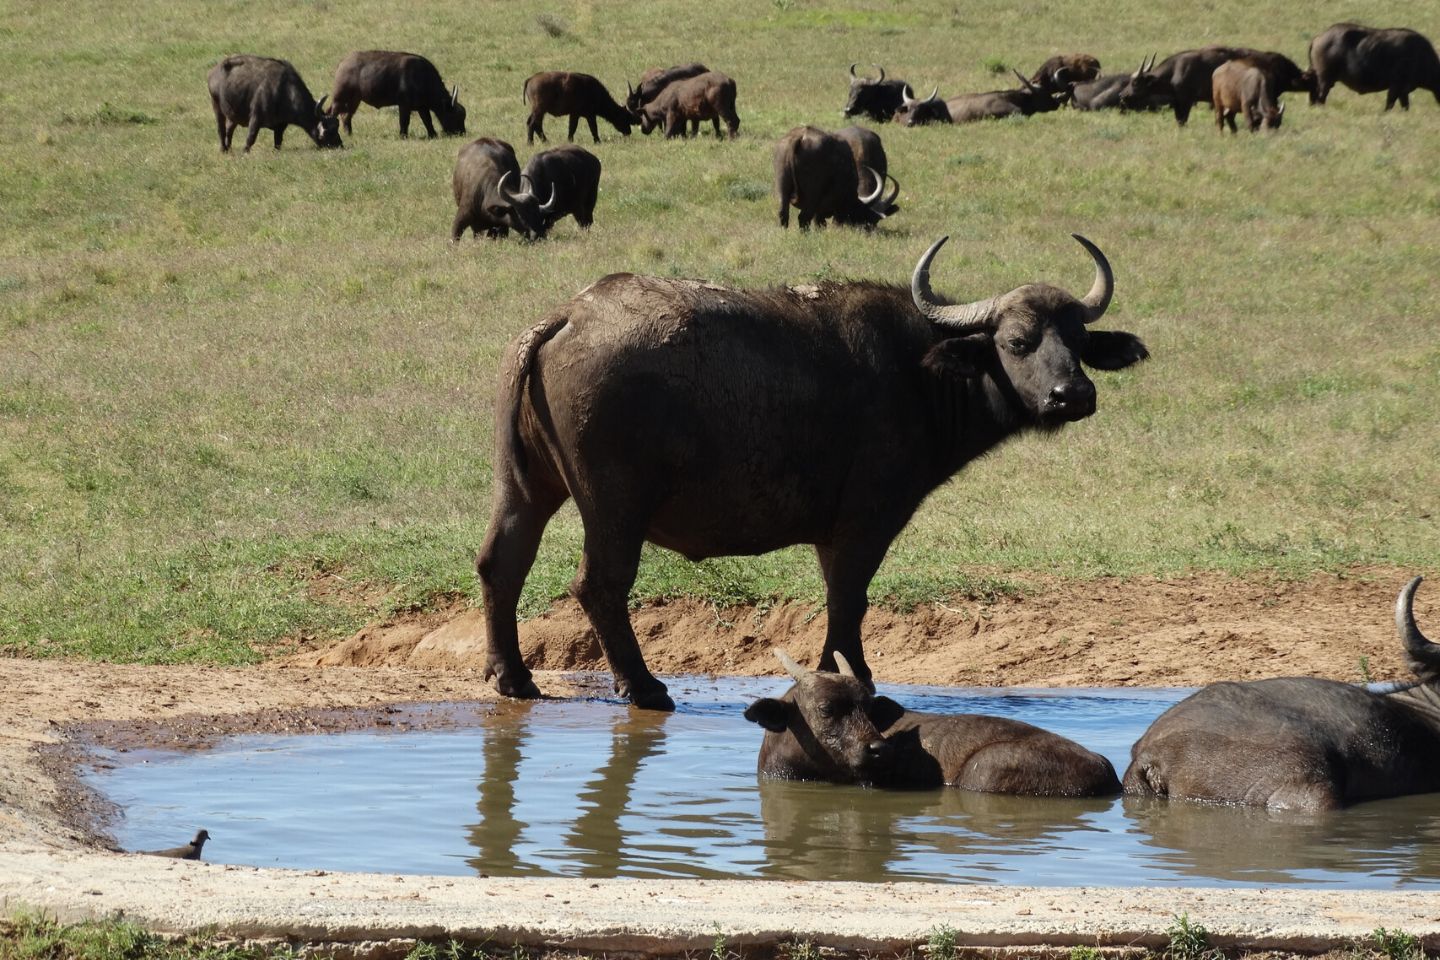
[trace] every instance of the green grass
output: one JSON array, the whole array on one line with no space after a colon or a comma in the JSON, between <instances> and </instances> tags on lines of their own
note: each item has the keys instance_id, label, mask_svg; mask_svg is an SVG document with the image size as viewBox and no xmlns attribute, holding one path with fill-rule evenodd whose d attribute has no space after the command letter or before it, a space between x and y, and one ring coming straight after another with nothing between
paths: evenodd
<instances>
[{"instance_id":1,"label":"green grass","mask_svg":"<svg viewBox=\"0 0 1440 960\"><path fill-rule=\"evenodd\" d=\"M75 16L64 4L11 5L0 38L9 78L0 93L0 649L23 655L75 654L127 661L253 662L298 635L338 636L377 614L475 593L470 563L488 522L492 377L503 344L553 306L606 272L633 270L755 286L841 276L903 281L921 250L942 232L954 235L936 268L936 286L955 297L981 297L1041 278L1084 290L1091 267L1068 233L1086 232L1115 262L1119 291L1105 325L1143 335L1155 358L1124 374L1099 375L1100 414L1052 438L1014 442L938 490L895 546L872 591L900 608L1037 571L1075 577L1202 570L1311 572L1374 563L1433 569L1439 555L1440 357L1433 280L1440 270L1440 108L1423 94L1408 115L1340 89L1322 110L1294 98L1279 136L1218 138L1204 110L1182 131L1167 117L1056 113L1019 122L908 131L882 127L904 210L876 233L780 231L770 191L770 145L795 123L839 126L850 61L883 62L892 75L947 93L994 88L997 62L1029 70L1055 51L1088 50L1111 69L1131 69L1146 53L1230 39L1303 57L1308 36L1353 10L1337 0L1265 6L1222 0L1196 13L1125 0L1100 25L1083 5L774 2L515 3L477 28L472 4L428 3L424 16L383 3L221 3L179 19L168 4L145 0ZM219 156L203 75L221 54L243 50L291 58L318 94L346 51L376 46L424 51L461 90L471 131L524 143L520 82L536 69L586 69L617 90L648 66L700 59L738 79L741 139L670 143L602 130L605 171L595 230L584 236L568 220L541 244L444 242L453 209L448 183L457 141L398 140L394 111L362 110L346 151L321 153L292 130L285 151ZM725 603L819 598L819 578L808 550L695 565L647 550L635 600L690 594ZM552 524L524 600L531 614L564 593L579 553L579 523L568 509ZM1399 0L1379 0L1366 16L1440 33ZM320 574L347 589L317 590Z\"/></svg>"}]
</instances>

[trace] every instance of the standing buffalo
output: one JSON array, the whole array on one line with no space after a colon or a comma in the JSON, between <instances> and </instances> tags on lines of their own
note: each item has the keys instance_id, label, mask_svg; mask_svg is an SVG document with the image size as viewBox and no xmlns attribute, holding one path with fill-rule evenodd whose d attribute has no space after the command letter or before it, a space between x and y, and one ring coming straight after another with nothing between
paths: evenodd
<instances>
[{"instance_id":1,"label":"standing buffalo","mask_svg":"<svg viewBox=\"0 0 1440 960\"><path fill-rule=\"evenodd\" d=\"M569 116L568 140L573 141L581 117L586 120L594 142L599 142L596 117L603 117L624 136L629 136L633 119L630 113L613 99L607 88L595 77L584 73L564 72L544 72L531 75L522 85L522 99L531 108L526 124L528 143L533 143L537 133L543 142L547 140L543 128L544 116Z\"/></svg>"},{"instance_id":2,"label":"standing buffalo","mask_svg":"<svg viewBox=\"0 0 1440 960\"><path fill-rule=\"evenodd\" d=\"M418 113L430 139L437 137L431 118L433 111L447 136L465 134L465 109L458 101L458 85L447 89L437 69L428 59L415 54L390 51L354 51L343 59L337 69L331 96L331 113L342 120L346 135L352 134L352 118L361 102L378 107L398 106L400 136L407 138L412 111Z\"/></svg>"},{"instance_id":3,"label":"standing buffalo","mask_svg":"<svg viewBox=\"0 0 1440 960\"><path fill-rule=\"evenodd\" d=\"M1101 65L1097 58L1087 54L1066 54L1053 56L1042 64L1029 79L1030 84L1052 95L1068 95L1076 83L1093 81L1100 76Z\"/></svg>"},{"instance_id":4,"label":"standing buffalo","mask_svg":"<svg viewBox=\"0 0 1440 960\"><path fill-rule=\"evenodd\" d=\"M512 228L526 237L543 237L546 227L539 202L530 187L518 192L523 178L513 149L506 141L481 137L462 147L458 154L452 182L457 211L452 227L451 241L458 241L467 228L478 236L483 228L489 237L504 237Z\"/></svg>"},{"instance_id":5,"label":"standing buffalo","mask_svg":"<svg viewBox=\"0 0 1440 960\"><path fill-rule=\"evenodd\" d=\"M943 101L938 100L938 86L927 99L921 100L906 95L894 119L905 126L915 126L933 122L950 123L962 123L988 119L999 119L1011 116L1029 116L1035 113L1055 111L1063 103L1064 96L1056 96L1032 84L1028 79L1016 72L1022 86L1018 89L965 94Z\"/></svg>"},{"instance_id":6,"label":"standing buffalo","mask_svg":"<svg viewBox=\"0 0 1440 960\"><path fill-rule=\"evenodd\" d=\"M669 68L654 68L645 72L642 76L638 86L629 87L626 103L626 108L633 114L637 114L644 105L653 101L666 86L675 81L685 79L709 72L708 68L703 64L696 62L691 64L674 66Z\"/></svg>"},{"instance_id":7,"label":"standing buffalo","mask_svg":"<svg viewBox=\"0 0 1440 960\"><path fill-rule=\"evenodd\" d=\"M888 160L880 136L867 128L853 125L834 132L834 136L845 142L850 149L855 160L860 192L869 194L886 180L895 181L888 175ZM887 217L897 212L899 208L892 202L898 194L898 182L896 182L895 195L891 197L883 211Z\"/></svg>"},{"instance_id":8,"label":"standing buffalo","mask_svg":"<svg viewBox=\"0 0 1440 960\"><path fill-rule=\"evenodd\" d=\"M856 677L842 653L835 654L838 673L806 671L781 650L774 651L796 683L780 698L763 698L748 706L743 716L766 729L756 770L764 778L812 780L914 789L950 786L972 791L1033 796L1093 797L1119 794L1121 785L1109 760L1066 738L1015 719L970 714L944 715L909 711L888 697L874 696L868 685Z\"/></svg>"},{"instance_id":9,"label":"standing buffalo","mask_svg":"<svg viewBox=\"0 0 1440 960\"><path fill-rule=\"evenodd\" d=\"M1211 81L1214 70L1221 64L1230 60L1260 54L1247 48L1211 46L1205 48L1180 52L1154 66L1152 57L1149 64L1143 63L1122 88L1119 96L1121 107L1128 109L1137 109L1159 97L1167 98L1171 103L1177 123L1184 126L1195 103L1210 102L1212 91Z\"/></svg>"},{"instance_id":10,"label":"standing buffalo","mask_svg":"<svg viewBox=\"0 0 1440 960\"><path fill-rule=\"evenodd\" d=\"M847 118L859 115L867 116L878 122L889 122L909 90L909 85L902 80L887 80L883 66L875 65L879 71L878 79L857 76L855 72L856 64L852 63L849 68L850 80L849 95L842 114Z\"/></svg>"},{"instance_id":11,"label":"standing buffalo","mask_svg":"<svg viewBox=\"0 0 1440 960\"><path fill-rule=\"evenodd\" d=\"M524 167L523 178L529 182L531 191L537 196L548 197L548 201L539 207L543 227L547 230L557 221L567 215L573 215L580 228L588 229L593 222L593 212L596 204L602 167L599 158L577 145L564 145L534 154Z\"/></svg>"},{"instance_id":12,"label":"standing buffalo","mask_svg":"<svg viewBox=\"0 0 1440 960\"><path fill-rule=\"evenodd\" d=\"M779 219L781 226L788 228L790 205L799 208L798 222L801 229L808 229L812 222L823 227L831 218L838 224L871 227L885 217L898 192L898 183L893 195L887 199L882 196L884 177L872 169L868 178L877 184L871 191L865 190L850 146L840 138L813 127L795 127L777 143L774 153L776 187L780 202Z\"/></svg>"},{"instance_id":13,"label":"standing buffalo","mask_svg":"<svg viewBox=\"0 0 1440 960\"><path fill-rule=\"evenodd\" d=\"M1331 88L1338 82L1361 94L1383 91L1387 93L1385 110L1389 110L1398 102L1404 110L1409 108L1409 94L1416 89L1430 90L1440 103L1440 59L1430 41L1420 33L1402 28L1374 29L1351 23L1338 23L1328 28L1311 41L1309 52L1310 66L1316 80L1311 99L1313 103L1325 103Z\"/></svg>"},{"instance_id":14,"label":"standing buffalo","mask_svg":"<svg viewBox=\"0 0 1440 960\"><path fill-rule=\"evenodd\" d=\"M814 544L826 589L827 633L820 667L834 671L840 652L862 682L870 679L859 636L870 582L890 546L924 498L968 463L1018 434L1053 431L1095 413L1096 390L1081 364L1112 370L1128 367L1148 354L1133 334L1090 329L1110 305L1114 274L1098 248L1077 236L1096 262L1095 282L1082 299L1048 284L1031 284L971 303L944 306L930 290L930 263L947 238L935 242L918 261L908 289L895 284L826 281L794 288L736 290L697 280L616 274L590 285L510 343L497 378L493 510L476 568L483 588L488 647L484 670L504 696L540 695L519 652L516 607L546 524L567 499L574 498L584 530L582 559L571 589L593 626L615 676L615 690L641 708L673 709L666 687L648 671L629 619L628 597L646 540L694 560L725 555L756 555L794 544ZM853 177L849 150L835 140Z\"/></svg>"},{"instance_id":15,"label":"standing buffalo","mask_svg":"<svg viewBox=\"0 0 1440 960\"><path fill-rule=\"evenodd\" d=\"M1440 791L1440 648L1421 635L1413 616L1413 596L1422 578L1415 578L1400 591L1395 610L1397 631L1416 681L1381 692L1331 680L1295 677L1210 685L1161 714L1132 750L1132 761L1123 779L1126 793L1310 811L1328 810L1371 799Z\"/></svg>"},{"instance_id":16,"label":"standing buffalo","mask_svg":"<svg viewBox=\"0 0 1440 960\"><path fill-rule=\"evenodd\" d=\"M285 128L292 124L301 127L320 148L340 148L339 121L325 112L323 96L318 104L299 74L288 61L243 54L225 57L208 72L207 83L216 120L222 153L229 150L236 126L243 124L248 127L244 150L249 153L262 127L274 130L274 148L280 149Z\"/></svg>"},{"instance_id":17,"label":"standing buffalo","mask_svg":"<svg viewBox=\"0 0 1440 960\"><path fill-rule=\"evenodd\" d=\"M1268 73L1246 59L1228 61L1216 69L1212 77L1212 99L1217 129L1223 134L1227 122L1232 133L1237 132L1235 115L1242 112L1252 133L1263 127L1268 130L1278 129L1281 125L1284 109L1283 104L1278 104L1278 96L1273 79Z\"/></svg>"},{"instance_id":18,"label":"standing buffalo","mask_svg":"<svg viewBox=\"0 0 1440 960\"><path fill-rule=\"evenodd\" d=\"M685 137L687 121L697 134L700 121L709 120L713 123L716 137L720 136L721 119L725 121L730 140L737 136L740 122L735 109L736 85L734 80L722 73L711 71L692 77L671 82L650 102L640 107L636 113L642 133L647 135L658 126L663 125L665 138Z\"/></svg>"}]
</instances>

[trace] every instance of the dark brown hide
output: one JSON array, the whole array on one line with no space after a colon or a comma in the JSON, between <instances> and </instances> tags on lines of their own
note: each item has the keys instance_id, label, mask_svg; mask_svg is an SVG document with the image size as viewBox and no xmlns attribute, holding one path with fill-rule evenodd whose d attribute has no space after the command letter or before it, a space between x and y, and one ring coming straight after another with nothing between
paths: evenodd
<instances>
[{"instance_id":1,"label":"dark brown hide","mask_svg":"<svg viewBox=\"0 0 1440 960\"><path fill-rule=\"evenodd\" d=\"M1065 54L1053 56L1042 64L1029 79L1031 84L1047 93L1054 95L1068 94L1073 86L1078 83L1092 81L1100 76L1101 65L1098 59L1088 54Z\"/></svg>"},{"instance_id":2,"label":"dark brown hide","mask_svg":"<svg viewBox=\"0 0 1440 960\"><path fill-rule=\"evenodd\" d=\"M1242 113L1251 132L1255 132L1262 128L1273 130L1280 128L1284 108L1278 104L1274 86L1269 74L1246 59L1229 61L1216 69L1212 78L1212 100L1217 128L1223 135L1227 123L1232 134L1237 132L1235 116Z\"/></svg>"},{"instance_id":3,"label":"dark brown hide","mask_svg":"<svg viewBox=\"0 0 1440 960\"><path fill-rule=\"evenodd\" d=\"M547 140L543 128L545 115L569 116L568 140L572 141L581 118L586 121L594 142L599 142L596 117L604 118L626 137L630 134L633 118L627 110L615 101L604 84L592 75L572 72L544 72L531 75L522 85L522 97L531 110L526 122L527 142L532 144L537 134L543 142Z\"/></svg>"},{"instance_id":4,"label":"dark brown hide","mask_svg":"<svg viewBox=\"0 0 1440 960\"><path fill-rule=\"evenodd\" d=\"M776 144L774 152L774 169L780 205L778 214L781 227L788 227L790 206L798 208L798 224L803 231L813 223L821 227L833 219L836 224L871 227L885 217L886 200L877 193L863 191L852 152L844 140L813 127L796 127Z\"/></svg>"},{"instance_id":5,"label":"dark brown hide","mask_svg":"<svg viewBox=\"0 0 1440 960\"><path fill-rule=\"evenodd\" d=\"M539 212L547 229L566 215L573 215L578 225L586 230L593 222L593 213L597 200L602 164L595 155L577 145L563 145L534 155L526 164L523 173L535 196L543 200Z\"/></svg>"},{"instance_id":6,"label":"dark brown hide","mask_svg":"<svg viewBox=\"0 0 1440 960\"><path fill-rule=\"evenodd\" d=\"M458 87L447 88L435 66L425 57L405 52L371 50L351 52L338 65L331 96L330 113L342 120L346 135L352 134L352 118L362 102L376 108L394 106L398 108L400 136L407 137L412 113L418 113L430 139L437 136L431 117L434 112L447 136L465 134L465 109L458 101Z\"/></svg>"},{"instance_id":7,"label":"dark brown hide","mask_svg":"<svg viewBox=\"0 0 1440 960\"><path fill-rule=\"evenodd\" d=\"M712 71L668 84L650 103L640 108L638 114L641 132L647 135L657 127L663 127L665 138L685 137L687 121L695 131L702 121L712 121L717 139L720 135L720 123L724 119L730 140L737 136L740 123L735 107L736 85L732 79L722 73Z\"/></svg>"},{"instance_id":8,"label":"dark brown hide","mask_svg":"<svg viewBox=\"0 0 1440 960\"><path fill-rule=\"evenodd\" d=\"M626 101L626 107L632 113L638 113L641 107L654 100L664 88L674 81L685 79L709 72L708 68L703 64L697 62L689 64L665 68L653 68L642 75L639 85L630 89Z\"/></svg>"},{"instance_id":9,"label":"dark brown hide","mask_svg":"<svg viewBox=\"0 0 1440 960\"><path fill-rule=\"evenodd\" d=\"M208 72L207 81L222 152L229 151L236 126L244 125L248 128L244 149L248 153L262 128L272 128L275 149L281 148L285 128L290 125L300 126L318 147L337 148L342 146L338 120L324 112L324 97L318 104L294 67L287 61L250 55L232 55L223 59Z\"/></svg>"},{"instance_id":10,"label":"dark brown hide","mask_svg":"<svg viewBox=\"0 0 1440 960\"><path fill-rule=\"evenodd\" d=\"M851 126L835 131L834 136L847 143L855 159L860 192L867 195L883 185L888 177L888 160L880 136L875 132L861 126ZM883 211L888 218L899 210L892 198Z\"/></svg>"},{"instance_id":11,"label":"dark brown hide","mask_svg":"<svg viewBox=\"0 0 1440 960\"><path fill-rule=\"evenodd\" d=\"M1404 110L1409 108L1409 93L1417 89L1429 89L1440 103L1440 60L1433 45L1424 35L1412 30L1400 28L1374 29L1351 23L1339 23L1328 28L1311 41L1309 52L1310 67L1315 81L1311 102L1324 104L1335 83L1341 83L1360 94L1385 91L1387 112L1398 102Z\"/></svg>"},{"instance_id":12,"label":"dark brown hide","mask_svg":"<svg viewBox=\"0 0 1440 960\"><path fill-rule=\"evenodd\" d=\"M1149 69L1142 69L1133 74L1120 92L1121 107L1137 109L1159 97L1170 99L1177 123L1184 126L1195 103L1212 101L1212 74L1219 65L1233 59L1265 56L1262 52L1246 48L1218 46L1210 46L1201 49L1182 51Z\"/></svg>"},{"instance_id":13,"label":"dark brown hide","mask_svg":"<svg viewBox=\"0 0 1440 960\"><path fill-rule=\"evenodd\" d=\"M545 223L538 209L540 202L529 189L521 190L521 172L513 148L506 142L491 138L479 138L461 147L451 181L457 211L452 227L451 241L458 241L467 228L477 236L483 231L490 237L504 237L511 228L527 237L542 237L545 232Z\"/></svg>"},{"instance_id":14,"label":"dark brown hide","mask_svg":"<svg viewBox=\"0 0 1440 960\"><path fill-rule=\"evenodd\" d=\"M849 94L842 112L845 117L865 116L877 122L887 122L891 120L907 92L913 94L905 80L887 79L883 68L876 65L879 70L879 78L859 77L855 71L856 64L851 64Z\"/></svg>"}]
</instances>

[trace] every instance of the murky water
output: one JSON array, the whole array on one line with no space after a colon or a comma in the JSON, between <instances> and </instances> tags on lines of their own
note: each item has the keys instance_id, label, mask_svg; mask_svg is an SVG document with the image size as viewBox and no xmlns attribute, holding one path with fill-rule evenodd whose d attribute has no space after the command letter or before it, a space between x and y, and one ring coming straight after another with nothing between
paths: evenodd
<instances>
[{"instance_id":1,"label":"murky water","mask_svg":"<svg viewBox=\"0 0 1440 960\"><path fill-rule=\"evenodd\" d=\"M779 680L668 678L680 710L668 716L605 701L503 703L471 729L430 732L238 737L209 752L113 756L116 768L92 775L92 782L126 811L116 838L127 850L174 846L203 825L213 834L205 859L229 863L343 870L502 876L740 877L827 880L923 880L1058 885L1340 885L1379 888L1440 885L1440 794L1375 802L1336 814L1309 817L1184 803L1010 798L956 791L894 792L822 784L758 781L753 770L763 730L741 718L743 707L758 696L780 694L789 684ZM994 690L882 686L882 691L914 709L1010 715L1055 730L1105 754L1122 773L1132 744L1159 713L1188 692L1172 690Z\"/></svg>"}]
</instances>

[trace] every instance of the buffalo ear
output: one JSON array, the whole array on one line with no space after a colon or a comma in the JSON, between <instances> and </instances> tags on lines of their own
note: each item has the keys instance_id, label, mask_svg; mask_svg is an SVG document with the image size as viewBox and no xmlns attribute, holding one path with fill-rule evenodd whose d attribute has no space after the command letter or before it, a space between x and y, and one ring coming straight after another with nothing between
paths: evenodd
<instances>
[{"instance_id":1,"label":"buffalo ear","mask_svg":"<svg viewBox=\"0 0 1440 960\"><path fill-rule=\"evenodd\" d=\"M882 733L900 719L906 712L904 707L890 698L883 696L877 696L872 701L868 712L871 720Z\"/></svg>"},{"instance_id":2,"label":"buffalo ear","mask_svg":"<svg viewBox=\"0 0 1440 960\"><path fill-rule=\"evenodd\" d=\"M992 338L990 333L982 332L943 340L931 347L922 360L922 366L929 373L944 378L969 378L977 376L983 366L985 355L992 349Z\"/></svg>"},{"instance_id":3,"label":"buffalo ear","mask_svg":"<svg viewBox=\"0 0 1440 960\"><path fill-rule=\"evenodd\" d=\"M744 718L761 726L767 730L778 733L786 730L789 722L789 705L780 699L766 697L752 703L744 712Z\"/></svg>"},{"instance_id":4,"label":"buffalo ear","mask_svg":"<svg viewBox=\"0 0 1440 960\"><path fill-rule=\"evenodd\" d=\"M1090 331L1080 358L1085 365L1102 370L1121 370L1149 357L1149 352L1139 338L1132 334L1116 331Z\"/></svg>"}]
</instances>

